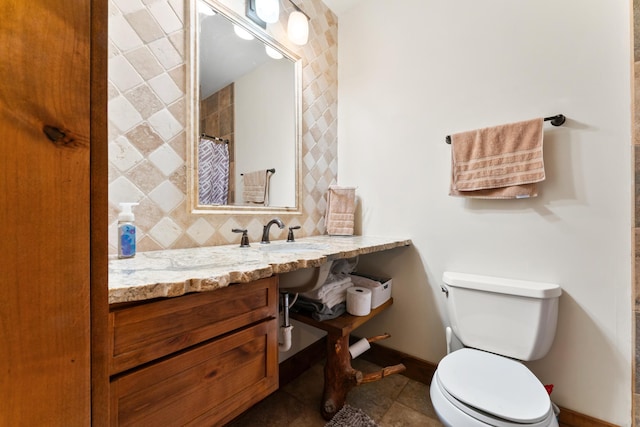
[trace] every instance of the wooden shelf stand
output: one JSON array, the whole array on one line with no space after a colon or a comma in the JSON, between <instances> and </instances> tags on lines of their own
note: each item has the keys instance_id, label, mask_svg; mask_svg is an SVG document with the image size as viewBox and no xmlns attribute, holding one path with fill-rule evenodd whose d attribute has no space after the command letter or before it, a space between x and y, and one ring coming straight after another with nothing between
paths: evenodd
<instances>
[{"instance_id":1,"label":"wooden shelf stand","mask_svg":"<svg viewBox=\"0 0 640 427\"><path fill-rule=\"evenodd\" d=\"M324 370L324 387L321 408L322 416L329 421L344 405L348 393L351 389L360 384L379 380L393 374L402 372L407 368L402 364L386 367L377 372L365 374L352 368L349 350L349 336L351 332L392 305L394 299L390 299L382 305L374 309L366 316L354 316L347 313L335 319L318 321L308 315L300 313L290 313L291 318L327 332L327 359Z\"/></svg>"}]
</instances>

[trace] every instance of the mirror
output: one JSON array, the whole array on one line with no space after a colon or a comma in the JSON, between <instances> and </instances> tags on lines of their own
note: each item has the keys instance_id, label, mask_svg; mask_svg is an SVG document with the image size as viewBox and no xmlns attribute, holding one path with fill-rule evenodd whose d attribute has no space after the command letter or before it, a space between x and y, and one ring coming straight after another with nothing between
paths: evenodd
<instances>
[{"instance_id":1,"label":"mirror","mask_svg":"<svg viewBox=\"0 0 640 427\"><path fill-rule=\"evenodd\" d=\"M301 59L281 44L265 35L241 16L214 0L190 0L191 9L189 77L190 130L187 143L189 148L189 186L192 211L203 213L250 213L269 211L282 211L295 213L299 208L300 133L301 113L300 99Z\"/></svg>"}]
</instances>

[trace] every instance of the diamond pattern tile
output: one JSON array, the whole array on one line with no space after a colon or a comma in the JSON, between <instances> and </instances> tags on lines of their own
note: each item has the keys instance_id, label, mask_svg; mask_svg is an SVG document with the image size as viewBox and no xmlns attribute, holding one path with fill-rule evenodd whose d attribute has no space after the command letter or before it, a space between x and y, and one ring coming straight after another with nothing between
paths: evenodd
<instances>
[{"instance_id":1,"label":"diamond pattern tile","mask_svg":"<svg viewBox=\"0 0 640 427\"><path fill-rule=\"evenodd\" d=\"M126 132L142 121L142 116L124 96L118 96L108 102L108 113L109 121L113 123L119 131Z\"/></svg>"},{"instance_id":2,"label":"diamond pattern tile","mask_svg":"<svg viewBox=\"0 0 640 427\"><path fill-rule=\"evenodd\" d=\"M174 184L169 181L163 181L162 183L152 190L149 194L149 198L155 202L165 213L169 213L180 203L181 203L185 196Z\"/></svg>"},{"instance_id":3,"label":"diamond pattern tile","mask_svg":"<svg viewBox=\"0 0 640 427\"><path fill-rule=\"evenodd\" d=\"M164 73L160 75L150 80L149 79L149 84L154 91L161 100L167 105L179 99L183 94L179 87L175 83L169 74Z\"/></svg>"},{"instance_id":4,"label":"diamond pattern tile","mask_svg":"<svg viewBox=\"0 0 640 427\"><path fill-rule=\"evenodd\" d=\"M166 109L162 109L147 119L149 123L155 132L156 132L166 141L167 141L175 136L183 130L183 125Z\"/></svg>"},{"instance_id":5,"label":"diamond pattern tile","mask_svg":"<svg viewBox=\"0 0 640 427\"><path fill-rule=\"evenodd\" d=\"M140 251L238 243L240 236L231 232L231 228L247 228L253 245L261 239L262 227L273 215L240 216L226 215L191 215L188 206L185 159L188 159L185 130L187 113L184 56L186 51L184 22L185 0L111 0L109 7L109 136L110 146L109 183L110 219L109 252L114 255L117 251L116 228L119 201L140 201L136 211ZM300 237L324 233L325 196L328 186L337 180L337 18L320 0L303 0L296 2L311 16L309 44L302 47L291 45L286 38L287 17L294 7L284 1L280 22L268 26L269 33L303 57L302 190L302 215L279 215L287 226L301 225L295 236ZM287 229L272 228L271 236L273 240L286 238ZM237 8L238 0L221 0L228 8Z\"/></svg>"},{"instance_id":6,"label":"diamond pattern tile","mask_svg":"<svg viewBox=\"0 0 640 427\"><path fill-rule=\"evenodd\" d=\"M119 15L110 15L109 18L109 30L108 30L110 39L116 47L122 51L127 51L143 45L143 42L123 16Z\"/></svg>"},{"instance_id":7,"label":"diamond pattern tile","mask_svg":"<svg viewBox=\"0 0 640 427\"><path fill-rule=\"evenodd\" d=\"M165 144L149 155L149 159L165 176L169 176L179 167L183 164L183 160L169 145Z\"/></svg>"},{"instance_id":8,"label":"diamond pattern tile","mask_svg":"<svg viewBox=\"0 0 640 427\"><path fill-rule=\"evenodd\" d=\"M183 232L178 225L169 218L165 217L161 220L150 230L149 235L164 248L171 247L171 244L177 240Z\"/></svg>"},{"instance_id":9,"label":"diamond pattern tile","mask_svg":"<svg viewBox=\"0 0 640 427\"><path fill-rule=\"evenodd\" d=\"M133 183L123 176L122 175L109 184L109 199L112 204L119 209L119 203L124 202L136 202L144 197L144 193ZM117 216L115 218L117 221Z\"/></svg>"},{"instance_id":10,"label":"diamond pattern tile","mask_svg":"<svg viewBox=\"0 0 640 427\"><path fill-rule=\"evenodd\" d=\"M121 171L126 171L144 159L143 157L129 141L125 136L120 136L114 140L109 142L108 154L110 161L114 165Z\"/></svg>"},{"instance_id":11,"label":"diamond pattern tile","mask_svg":"<svg viewBox=\"0 0 640 427\"><path fill-rule=\"evenodd\" d=\"M195 240L198 244L203 245L215 232L215 228L208 223L205 219L201 218L193 223L187 230L187 234Z\"/></svg>"},{"instance_id":12,"label":"diamond pattern tile","mask_svg":"<svg viewBox=\"0 0 640 427\"><path fill-rule=\"evenodd\" d=\"M183 29L183 24L167 1L159 0L149 5L149 10L164 32L169 34Z\"/></svg>"},{"instance_id":13,"label":"diamond pattern tile","mask_svg":"<svg viewBox=\"0 0 640 427\"><path fill-rule=\"evenodd\" d=\"M108 72L111 82L121 91L125 91L130 89L143 82L142 79L128 60L120 55L110 59L109 64Z\"/></svg>"}]
</instances>

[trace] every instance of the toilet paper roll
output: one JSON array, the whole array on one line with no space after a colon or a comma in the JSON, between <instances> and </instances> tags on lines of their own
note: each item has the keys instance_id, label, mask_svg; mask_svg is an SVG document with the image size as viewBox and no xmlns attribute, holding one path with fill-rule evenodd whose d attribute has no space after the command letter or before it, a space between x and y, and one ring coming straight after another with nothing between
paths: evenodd
<instances>
[{"instance_id":1,"label":"toilet paper roll","mask_svg":"<svg viewBox=\"0 0 640 427\"><path fill-rule=\"evenodd\" d=\"M369 349L370 349L370 345L367 339L368 338L363 338L350 346L349 349L350 354L352 358L353 359L354 359Z\"/></svg>"},{"instance_id":2,"label":"toilet paper roll","mask_svg":"<svg viewBox=\"0 0 640 427\"><path fill-rule=\"evenodd\" d=\"M369 314L371 310L371 290L363 287L352 287L347 289L346 308L348 313L355 316L365 316Z\"/></svg>"}]
</instances>

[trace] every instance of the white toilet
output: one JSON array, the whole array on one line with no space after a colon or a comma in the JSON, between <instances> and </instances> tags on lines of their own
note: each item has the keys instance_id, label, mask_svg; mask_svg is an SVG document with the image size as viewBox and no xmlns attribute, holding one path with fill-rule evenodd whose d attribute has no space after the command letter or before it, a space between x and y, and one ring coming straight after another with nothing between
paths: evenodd
<instances>
[{"instance_id":1,"label":"white toilet","mask_svg":"<svg viewBox=\"0 0 640 427\"><path fill-rule=\"evenodd\" d=\"M492 426L501 427L557 427L558 423L548 394L543 385L525 365L519 362L539 359L546 355L554 339L557 321L558 303L562 291L559 285L449 272L444 272L442 289L446 296L446 305L453 333L466 348L451 352L441 360L431 382L430 391L432 403L441 422L447 426L458 427Z\"/></svg>"}]
</instances>

